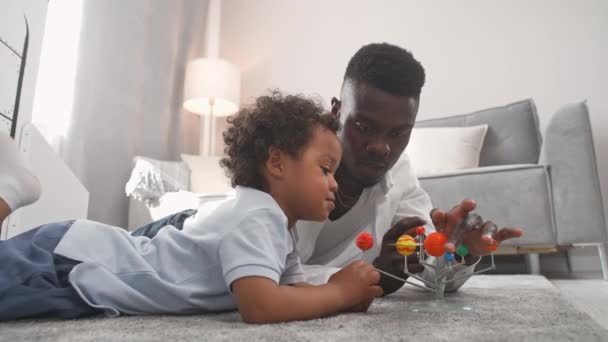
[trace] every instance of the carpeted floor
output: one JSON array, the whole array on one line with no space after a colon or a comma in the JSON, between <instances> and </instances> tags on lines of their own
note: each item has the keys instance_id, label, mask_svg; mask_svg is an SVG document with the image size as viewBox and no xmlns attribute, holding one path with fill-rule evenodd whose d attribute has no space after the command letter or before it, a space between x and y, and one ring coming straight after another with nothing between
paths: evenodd
<instances>
[{"instance_id":1,"label":"carpeted floor","mask_svg":"<svg viewBox=\"0 0 608 342\"><path fill-rule=\"evenodd\" d=\"M171 316L125 317L115 319L97 318L72 321L21 321L0 323L0 341L29 341L33 340L56 341L204 341L214 340L235 341L370 341L467 341L608 341L608 331L601 327L586 314L579 311L561 296L559 292L545 277L528 275L514 276L493 275L489 276L475 276L459 291L447 299L451 302L469 303L473 310L467 311L431 313L412 312L407 309L408 304L432 298L427 292L409 286L390 296L377 300L366 314L345 314L317 320L271 325L256 326L242 323L237 313L232 313L181 317Z\"/></svg>"}]
</instances>

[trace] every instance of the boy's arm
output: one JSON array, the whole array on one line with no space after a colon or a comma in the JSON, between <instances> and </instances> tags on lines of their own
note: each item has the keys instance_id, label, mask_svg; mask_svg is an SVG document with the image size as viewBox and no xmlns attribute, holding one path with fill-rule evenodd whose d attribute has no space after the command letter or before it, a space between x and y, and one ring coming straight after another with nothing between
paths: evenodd
<instances>
[{"instance_id":1,"label":"boy's arm","mask_svg":"<svg viewBox=\"0 0 608 342\"><path fill-rule=\"evenodd\" d=\"M315 285L305 282L297 282L299 283L290 284L290 286L300 288L306 288L315 287Z\"/></svg>"},{"instance_id":2,"label":"boy's arm","mask_svg":"<svg viewBox=\"0 0 608 342\"><path fill-rule=\"evenodd\" d=\"M345 306L339 287L333 284L326 284L318 286L302 283L292 286L279 285L267 278L261 277L245 277L235 281L232 286L238 308L243 320L248 323L262 324L319 318L343 310Z\"/></svg>"},{"instance_id":3,"label":"boy's arm","mask_svg":"<svg viewBox=\"0 0 608 342\"><path fill-rule=\"evenodd\" d=\"M369 306L374 298L382 295L382 289L377 285L380 275L372 266L361 261L357 261L342 269L331 277L327 284L316 286L304 282L292 284L292 286L280 285L268 278L256 276L242 277L232 282L232 291L243 320L249 323L270 323L319 318L342 311L365 311Z\"/></svg>"},{"instance_id":4,"label":"boy's arm","mask_svg":"<svg viewBox=\"0 0 608 342\"><path fill-rule=\"evenodd\" d=\"M344 310L341 311L345 312L366 312L371 305L373 301L373 298L370 298L369 300L361 302L355 305ZM315 287L315 285L309 283L303 282L299 282L301 283L295 283L290 285L294 287L305 288Z\"/></svg>"}]
</instances>

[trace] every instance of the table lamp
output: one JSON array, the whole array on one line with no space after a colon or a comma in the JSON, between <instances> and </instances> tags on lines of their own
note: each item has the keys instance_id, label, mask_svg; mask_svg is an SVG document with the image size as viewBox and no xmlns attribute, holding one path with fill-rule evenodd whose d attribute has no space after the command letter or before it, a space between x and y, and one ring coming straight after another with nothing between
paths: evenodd
<instances>
[{"instance_id":1,"label":"table lamp","mask_svg":"<svg viewBox=\"0 0 608 342\"><path fill-rule=\"evenodd\" d=\"M240 73L238 68L233 64L219 58L200 58L190 61L187 66L183 105L185 109L192 113L202 116L201 123L200 146L199 153L203 156L212 156L215 151L215 118L228 116L233 114L238 110L240 95Z\"/></svg>"}]
</instances>

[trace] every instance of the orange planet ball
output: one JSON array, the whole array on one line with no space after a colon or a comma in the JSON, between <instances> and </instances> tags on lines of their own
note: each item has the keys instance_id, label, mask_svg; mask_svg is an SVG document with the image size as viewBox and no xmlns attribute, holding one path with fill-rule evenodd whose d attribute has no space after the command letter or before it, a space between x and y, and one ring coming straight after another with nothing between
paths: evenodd
<instances>
[{"instance_id":1,"label":"orange planet ball","mask_svg":"<svg viewBox=\"0 0 608 342\"><path fill-rule=\"evenodd\" d=\"M423 235L424 233L425 235L425 227L421 226L420 226L416 228L416 234L419 236Z\"/></svg>"},{"instance_id":2,"label":"orange planet ball","mask_svg":"<svg viewBox=\"0 0 608 342\"><path fill-rule=\"evenodd\" d=\"M357 247L364 251L368 250L373 247L374 240L371 234L367 233L368 232L363 232L358 235L355 242L356 242Z\"/></svg>"},{"instance_id":3,"label":"orange planet ball","mask_svg":"<svg viewBox=\"0 0 608 342\"><path fill-rule=\"evenodd\" d=\"M424 241L424 247L428 254L437 257L442 256L445 252L445 245L447 241L447 236L444 234L435 232L428 235Z\"/></svg>"},{"instance_id":4,"label":"orange planet ball","mask_svg":"<svg viewBox=\"0 0 608 342\"><path fill-rule=\"evenodd\" d=\"M416 251L416 242L412 236L408 235L403 235L397 240L396 244L396 248L398 253L405 256L408 256L412 254Z\"/></svg>"}]
</instances>

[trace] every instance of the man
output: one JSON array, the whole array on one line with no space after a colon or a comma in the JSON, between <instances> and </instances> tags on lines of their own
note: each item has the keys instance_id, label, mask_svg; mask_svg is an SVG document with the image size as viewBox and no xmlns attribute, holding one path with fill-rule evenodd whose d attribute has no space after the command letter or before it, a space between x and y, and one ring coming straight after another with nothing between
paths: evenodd
<instances>
[{"instance_id":1,"label":"man","mask_svg":"<svg viewBox=\"0 0 608 342\"><path fill-rule=\"evenodd\" d=\"M308 280L314 283L325 282L329 276L339 268L361 258L373 263L377 268L404 278L405 258L397 253L394 244L402 234L415 235L415 227L426 224L427 233L436 229L450 235L475 207L473 200L464 200L447 212L435 208L431 214L431 201L414 175L408 158L404 151L409 141L419 107L421 90L425 80L425 72L420 63L407 51L391 44L368 44L357 51L347 66L339 100L332 98L332 113L338 117L343 127L339 135L343 148L343 158L335 176L339 186L336 196L336 207L326 222L299 222L296 226L298 237L298 248L303 262L311 266L307 268ZM471 213L468 230L459 240L467 247L470 253L454 267L448 278L472 273L481 256L489 253L487 246L522 235L522 230L517 228L503 228L493 235L483 234L492 224ZM360 232L370 232L376 241L381 241L381 246L376 243L372 249L362 253L353 242ZM434 277L432 270L423 268L415 256L408 257L408 271L423 272L422 276L428 280ZM381 283L385 295L397 291L404 283L382 274ZM445 291L454 291L464 283L466 278L448 284Z\"/></svg>"}]
</instances>

